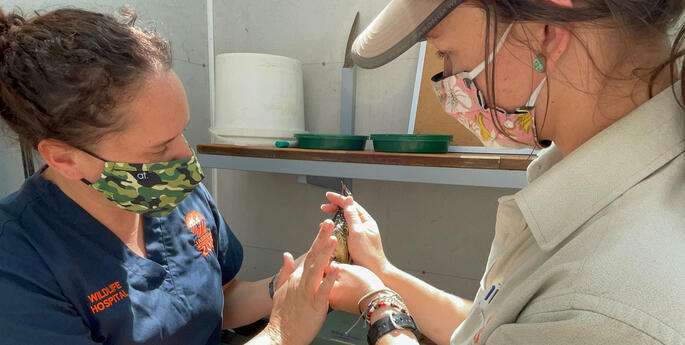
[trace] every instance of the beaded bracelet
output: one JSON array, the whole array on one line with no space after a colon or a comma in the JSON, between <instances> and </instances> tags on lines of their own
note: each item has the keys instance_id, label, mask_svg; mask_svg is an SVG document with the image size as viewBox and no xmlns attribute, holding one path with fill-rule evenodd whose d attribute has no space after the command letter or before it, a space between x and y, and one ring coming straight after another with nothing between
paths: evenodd
<instances>
[{"instance_id":1,"label":"beaded bracelet","mask_svg":"<svg viewBox=\"0 0 685 345\"><path fill-rule=\"evenodd\" d=\"M388 306L404 314L408 314L406 307L402 304L399 304L388 300L388 301L384 300L380 300L370 308L368 312L364 316L366 322L369 327L371 324L371 318L374 312L378 309Z\"/></svg>"},{"instance_id":2,"label":"beaded bracelet","mask_svg":"<svg viewBox=\"0 0 685 345\"><path fill-rule=\"evenodd\" d=\"M400 296L396 293L393 291L387 291L390 293L386 294L380 294L374 298L368 303L366 308L364 312L361 313L362 317L366 314L367 314L369 310L378 300L386 298L392 298L403 303Z\"/></svg>"},{"instance_id":3,"label":"beaded bracelet","mask_svg":"<svg viewBox=\"0 0 685 345\"><path fill-rule=\"evenodd\" d=\"M406 306L401 299L396 298L393 296L390 297L377 299L371 302L365 313L362 316L366 322L369 327L371 324L371 318L374 312L378 309L385 307L390 307L404 314L409 315Z\"/></svg>"},{"instance_id":4,"label":"beaded bracelet","mask_svg":"<svg viewBox=\"0 0 685 345\"><path fill-rule=\"evenodd\" d=\"M374 290L368 293L359 299L357 306L360 313L363 314L363 312L361 309L361 303L367 298L377 293L382 293L386 292L390 295L396 295L399 297L396 292L390 289L386 288L382 288L380 289Z\"/></svg>"}]
</instances>

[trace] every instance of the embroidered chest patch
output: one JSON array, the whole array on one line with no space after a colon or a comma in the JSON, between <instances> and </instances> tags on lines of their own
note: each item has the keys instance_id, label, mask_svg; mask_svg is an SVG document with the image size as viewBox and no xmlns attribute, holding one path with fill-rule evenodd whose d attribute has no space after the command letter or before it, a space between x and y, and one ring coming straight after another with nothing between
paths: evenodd
<instances>
[{"instance_id":1,"label":"embroidered chest patch","mask_svg":"<svg viewBox=\"0 0 685 345\"><path fill-rule=\"evenodd\" d=\"M124 299L129 297L128 293L123 289L119 281L116 281L88 295L87 297L90 303L89 307L90 307L92 313L95 314L113 306L115 304Z\"/></svg>"},{"instance_id":2,"label":"embroidered chest patch","mask_svg":"<svg viewBox=\"0 0 685 345\"><path fill-rule=\"evenodd\" d=\"M186 214L185 222L188 229L196 236L195 245L196 249L201 252L203 257L207 257L211 253L214 248L213 237L211 231L207 231L206 222L204 216L197 211L193 210Z\"/></svg>"}]
</instances>

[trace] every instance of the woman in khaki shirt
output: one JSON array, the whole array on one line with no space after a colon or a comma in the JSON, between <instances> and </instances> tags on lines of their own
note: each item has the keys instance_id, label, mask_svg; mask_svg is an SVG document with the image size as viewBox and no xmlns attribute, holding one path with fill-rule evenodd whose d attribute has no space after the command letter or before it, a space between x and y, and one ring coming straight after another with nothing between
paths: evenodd
<instances>
[{"instance_id":1,"label":"woman in khaki shirt","mask_svg":"<svg viewBox=\"0 0 685 345\"><path fill-rule=\"evenodd\" d=\"M343 206L350 227L349 248L355 266L343 265L330 299L333 307L353 312L367 311L376 290L386 287L400 295L423 335L440 344L685 344L685 254L685 116L675 64L683 31L673 47L668 34L683 12L683 2L666 0L603 0L477 1L393 0L356 40L351 53L359 66L372 69L394 59L420 39L427 39L439 49L445 72L433 78L434 87L446 113L473 131L485 146L502 148L545 147L528 169L529 185L515 195L500 198L495 236L485 273L474 301L437 289L392 265L385 256L377 224L368 212L350 198L329 192L330 203L321 207L327 213ZM375 339L378 344L416 341L410 330L400 328ZM395 307L374 308L372 322L384 315L401 312Z\"/></svg>"}]
</instances>

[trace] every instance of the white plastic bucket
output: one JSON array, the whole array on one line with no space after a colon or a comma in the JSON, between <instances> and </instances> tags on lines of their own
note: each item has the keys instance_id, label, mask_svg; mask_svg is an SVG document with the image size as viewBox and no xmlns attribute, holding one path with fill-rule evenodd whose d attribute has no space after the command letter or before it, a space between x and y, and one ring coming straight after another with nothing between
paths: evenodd
<instances>
[{"instance_id":1,"label":"white plastic bucket","mask_svg":"<svg viewBox=\"0 0 685 345\"><path fill-rule=\"evenodd\" d=\"M214 136L216 142L239 145L257 145L272 146L276 140L293 140L294 133L304 133L304 109L302 63L295 59L281 56L245 53L220 54L216 58L216 93L215 126L210 131Z\"/></svg>"}]
</instances>

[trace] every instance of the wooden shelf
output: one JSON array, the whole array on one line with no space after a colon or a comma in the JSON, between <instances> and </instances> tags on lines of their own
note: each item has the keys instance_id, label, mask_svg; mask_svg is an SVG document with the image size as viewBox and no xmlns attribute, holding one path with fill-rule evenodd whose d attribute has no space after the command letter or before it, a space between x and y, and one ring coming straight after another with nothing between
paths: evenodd
<instances>
[{"instance_id":1,"label":"wooden shelf","mask_svg":"<svg viewBox=\"0 0 685 345\"><path fill-rule=\"evenodd\" d=\"M510 155L464 154L422 154L390 153L366 151L344 151L318 150L291 148L280 148L239 146L215 144L198 145L198 152L202 154L262 158L300 160L336 162L354 163L438 167L480 169L520 170L525 171L532 158L528 156Z\"/></svg>"},{"instance_id":2,"label":"wooden shelf","mask_svg":"<svg viewBox=\"0 0 685 345\"><path fill-rule=\"evenodd\" d=\"M387 153L367 151L342 151L240 146L216 144L203 144L196 147L203 166L213 168L320 176L372 179L411 182L518 188L525 186L525 170L534 157L518 155L464 154L451 153L447 154L421 154Z\"/></svg>"}]
</instances>

